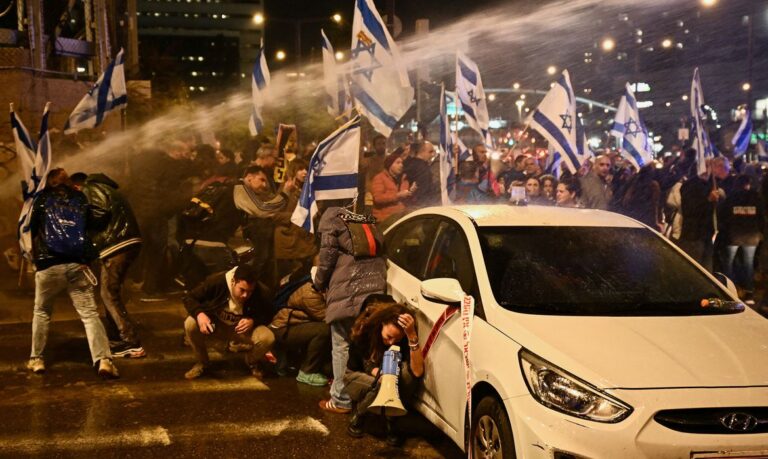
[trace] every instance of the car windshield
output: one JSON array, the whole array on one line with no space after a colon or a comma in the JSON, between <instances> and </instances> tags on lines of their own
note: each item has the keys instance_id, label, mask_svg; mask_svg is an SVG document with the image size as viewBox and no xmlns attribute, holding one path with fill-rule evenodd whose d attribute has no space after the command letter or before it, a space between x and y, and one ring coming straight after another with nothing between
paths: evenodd
<instances>
[{"instance_id":1,"label":"car windshield","mask_svg":"<svg viewBox=\"0 0 768 459\"><path fill-rule=\"evenodd\" d=\"M538 314L651 316L717 314L739 312L728 295L661 238L643 228L571 227L479 227L478 232L493 293L497 302L505 308L519 312ZM707 300L710 306L703 308L702 301Z\"/></svg>"}]
</instances>

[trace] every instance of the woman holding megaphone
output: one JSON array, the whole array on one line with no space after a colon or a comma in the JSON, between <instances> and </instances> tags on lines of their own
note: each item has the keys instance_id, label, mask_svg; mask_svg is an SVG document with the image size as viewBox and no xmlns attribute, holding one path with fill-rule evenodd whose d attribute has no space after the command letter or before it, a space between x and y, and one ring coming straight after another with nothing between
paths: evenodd
<instances>
[{"instance_id":1,"label":"woman holding megaphone","mask_svg":"<svg viewBox=\"0 0 768 459\"><path fill-rule=\"evenodd\" d=\"M410 309L387 295L371 295L365 301L363 311L354 323L351 333L351 343L346 373L344 377L345 389L356 404L348 429L349 435L358 438L363 436L366 419L373 413L383 415L386 422L387 432L387 443L391 446L401 446L402 438L396 428L395 418L406 413L405 408L413 398L424 371L424 364L414 315Z\"/></svg>"}]
</instances>

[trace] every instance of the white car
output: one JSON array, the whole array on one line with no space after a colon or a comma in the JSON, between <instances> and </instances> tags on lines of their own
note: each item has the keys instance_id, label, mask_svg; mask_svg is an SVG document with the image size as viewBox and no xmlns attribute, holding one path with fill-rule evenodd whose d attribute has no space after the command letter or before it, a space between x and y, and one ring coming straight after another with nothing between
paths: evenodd
<instances>
[{"instance_id":1,"label":"white car","mask_svg":"<svg viewBox=\"0 0 768 459\"><path fill-rule=\"evenodd\" d=\"M471 340L472 384L472 424L468 423L459 313L446 322L428 354L422 392L415 407L462 448L472 447L473 457L570 458L768 458L768 321L738 301L733 283L722 284L661 235L634 220L608 211L502 206L430 207L404 216L386 231L389 293L416 309L421 345L446 307L457 307L465 292L477 300Z\"/></svg>"}]
</instances>

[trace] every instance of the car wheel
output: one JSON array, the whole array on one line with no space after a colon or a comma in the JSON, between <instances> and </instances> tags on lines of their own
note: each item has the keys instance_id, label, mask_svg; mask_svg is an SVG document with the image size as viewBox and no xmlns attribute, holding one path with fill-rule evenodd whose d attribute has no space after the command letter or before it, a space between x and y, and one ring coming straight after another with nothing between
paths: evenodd
<instances>
[{"instance_id":1,"label":"car wheel","mask_svg":"<svg viewBox=\"0 0 768 459\"><path fill-rule=\"evenodd\" d=\"M490 459L512 459L516 457L513 437L508 416L504 408L497 399L491 396L487 396L480 401L474 411L470 439L470 446L472 450L472 457Z\"/></svg>"}]
</instances>

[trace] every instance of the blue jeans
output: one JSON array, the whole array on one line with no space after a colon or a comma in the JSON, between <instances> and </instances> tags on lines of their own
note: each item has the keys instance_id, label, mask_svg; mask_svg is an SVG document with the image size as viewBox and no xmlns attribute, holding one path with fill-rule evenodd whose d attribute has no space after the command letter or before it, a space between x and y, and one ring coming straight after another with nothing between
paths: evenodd
<instances>
[{"instance_id":1,"label":"blue jeans","mask_svg":"<svg viewBox=\"0 0 768 459\"><path fill-rule=\"evenodd\" d=\"M333 377L333 382L330 389L330 397L336 407L352 409L352 401L349 394L345 391L344 376L347 370L347 366L349 347L349 336L354 320L350 318L332 322L330 324L332 351L331 349Z\"/></svg>"},{"instance_id":2,"label":"blue jeans","mask_svg":"<svg viewBox=\"0 0 768 459\"><path fill-rule=\"evenodd\" d=\"M32 326L32 339L31 358L42 357L47 341L54 300L57 295L66 289L79 316L84 325L92 359L94 364L103 359L111 359L111 354L105 330L99 316L95 299L94 287L85 276L82 265L75 263L68 263L53 266L35 273L35 296Z\"/></svg>"},{"instance_id":3,"label":"blue jeans","mask_svg":"<svg viewBox=\"0 0 768 459\"><path fill-rule=\"evenodd\" d=\"M738 285L750 292L754 290L754 260L757 246L741 246L729 245L724 248L722 261L724 273L727 276ZM740 268L738 272L742 274L743 278L738 280L735 277L737 272L734 268L734 262L736 258L737 252L740 252Z\"/></svg>"}]
</instances>

